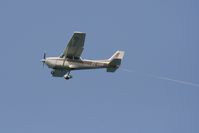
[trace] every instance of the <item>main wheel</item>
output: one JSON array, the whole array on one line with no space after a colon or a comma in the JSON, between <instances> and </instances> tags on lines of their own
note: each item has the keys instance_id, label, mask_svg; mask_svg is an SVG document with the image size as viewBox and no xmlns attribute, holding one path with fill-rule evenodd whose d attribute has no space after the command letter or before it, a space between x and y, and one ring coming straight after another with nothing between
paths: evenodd
<instances>
[{"instance_id":1,"label":"main wheel","mask_svg":"<svg viewBox=\"0 0 199 133\"><path fill-rule=\"evenodd\" d=\"M64 75L64 78L67 80L72 78L72 75Z\"/></svg>"}]
</instances>

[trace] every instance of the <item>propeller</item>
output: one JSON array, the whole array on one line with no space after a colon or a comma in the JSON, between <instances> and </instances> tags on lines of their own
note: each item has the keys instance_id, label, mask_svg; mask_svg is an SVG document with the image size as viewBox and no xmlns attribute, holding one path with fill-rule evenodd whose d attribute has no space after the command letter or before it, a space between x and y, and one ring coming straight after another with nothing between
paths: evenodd
<instances>
[{"instance_id":1,"label":"propeller","mask_svg":"<svg viewBox=\"0 0 199 133\"><path fill-rule=\"evenodd\" d=\"M45 63L46 57L46 53L44 51L43 59L41 60L43 63L43 68Z\"/></svg>"}]
</instances>

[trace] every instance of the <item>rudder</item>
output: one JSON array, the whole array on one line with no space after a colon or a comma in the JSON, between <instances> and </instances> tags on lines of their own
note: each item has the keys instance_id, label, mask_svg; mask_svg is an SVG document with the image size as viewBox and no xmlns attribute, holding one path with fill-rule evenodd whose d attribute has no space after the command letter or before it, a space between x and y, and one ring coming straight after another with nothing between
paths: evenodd
<instances>
[{"instance_id":1,"label":"rudder","mask_svg":"<svg viewBox=\"0 0 199 133\"><path fill-rule=\"evenodd\" d=\"M107 67L107 72L114 72L118 69L121 64L121 62L124 56L124 51L116 51L113 55L109 60L108 69Z\"/></svg>"}]
</instances>

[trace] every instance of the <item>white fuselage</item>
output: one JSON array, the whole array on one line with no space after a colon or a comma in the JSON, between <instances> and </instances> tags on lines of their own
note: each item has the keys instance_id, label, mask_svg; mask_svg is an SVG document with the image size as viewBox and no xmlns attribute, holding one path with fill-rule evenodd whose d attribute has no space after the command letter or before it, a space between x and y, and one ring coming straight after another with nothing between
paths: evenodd
<instances>
[{"instance_id":1,"label":"white fuselage","mask_svg":"<svg viewBox=\"0 0 199 133\"><path fill-rule=\"evenodd\" d=\"M58 69L65 69L70 71L71 70L89 69L106 68L108 68L109 67L108 62L109 64L109 60L97 60L75 59L76 60L71 59L56 57L49 57L43 60L43 61L49 68Z\"/></svg>"}]
</instances>

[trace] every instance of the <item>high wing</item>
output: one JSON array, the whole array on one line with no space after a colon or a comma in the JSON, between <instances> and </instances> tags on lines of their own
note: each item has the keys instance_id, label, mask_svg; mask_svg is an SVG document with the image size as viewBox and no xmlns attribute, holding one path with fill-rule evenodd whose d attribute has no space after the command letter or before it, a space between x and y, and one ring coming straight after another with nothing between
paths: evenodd
<instances>
[{"instance_id":1,"label":"high wing","mask_svg":"<svg viewBox=\"0 0 199 133\"><path fill-rule=\"evenodd\" d=\"M60 56L63 58L78 59L79 59L82 53L83 52L85 39L86 33L78 32L74 32L74 33L68 44L64 50L63 54Z\"/></svg>"}]
</instances>

